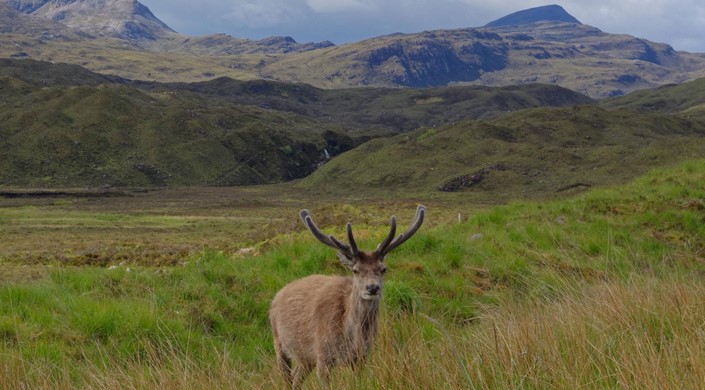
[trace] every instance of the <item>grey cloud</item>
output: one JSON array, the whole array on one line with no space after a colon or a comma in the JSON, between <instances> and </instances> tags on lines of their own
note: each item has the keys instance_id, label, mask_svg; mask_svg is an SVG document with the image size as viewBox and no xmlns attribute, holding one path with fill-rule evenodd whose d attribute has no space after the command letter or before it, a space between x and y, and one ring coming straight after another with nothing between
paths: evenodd
<instances>
[{"instance_id":1,"label":"grey cloud","mask_svg":"<svg viewBox=\"0 0 705 390\"><path fill-rule=\"evenodd\" d=\"M180 0L142 0L157 16L177 31L191 35L200 35L223 32L238 37L256 39L274 35L288 35L301 42L331 40L337 43L344 43L396 32L415 32L434 29L476 27L515 11L551 3L546 1L528 1L512 0L498 1L476 0L225 0L201 1L197 2ZM623 33L673 45L676 49L705 52L705 4L700 0L593 0L589 2L577 0L565 0L559 4L582 22L599 28L610 33Z\"/></svg>"}]
</instances>

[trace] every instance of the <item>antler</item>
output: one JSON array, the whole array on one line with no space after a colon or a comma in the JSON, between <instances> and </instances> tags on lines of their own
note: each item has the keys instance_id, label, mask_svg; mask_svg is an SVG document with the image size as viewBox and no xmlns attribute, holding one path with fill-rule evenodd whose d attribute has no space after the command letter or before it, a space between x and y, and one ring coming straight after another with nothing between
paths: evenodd
<instances>
[{"instance_id":1,"label":"antler","mask_svg":"<svg viewBox=\"0 0 705 390\"><path fill-rule=\"evenodd\" d=\"M422 205L418 205L415 216L409 228L394 239L396 231L396 217L392 215L390 232L384 241L376 248L375 252L378 256L383 257L390 252L403 243L416 233L422 224L425 216L426 208Z\"/></svg>"},{"instance_id":2,"label":"antler","mask_svg":"<svg viewBox=\"0 0 705 390\"><path fill-rule=\"evenodd\" d=\"M300 216L307 227L314 236L321 242L333 248L338 250L341 254L350 259L354 259L359 251L356 243L354 239L351 224L348 222L346 227L347 231L347 237L350 245L345 244L338 240L332 235L327 235L321 231L313 221L307 208L300 211Z\"/></svg>"}]
</instances>

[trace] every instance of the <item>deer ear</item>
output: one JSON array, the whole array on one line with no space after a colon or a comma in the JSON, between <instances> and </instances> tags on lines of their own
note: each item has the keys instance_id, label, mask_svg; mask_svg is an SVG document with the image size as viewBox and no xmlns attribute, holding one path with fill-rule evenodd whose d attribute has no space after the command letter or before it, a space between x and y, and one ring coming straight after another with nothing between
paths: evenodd
<instances>
[{"instance_id":1,"label":"deer ear","mask_svg":"<svg viewBox=\"0 0 705 390\"><path fill-rule=\"evenodd\" d=\"M345 254L341 252L337 252L338 259L339 259L341 263L351 269L352 269L356 262L355 260L350 258Z\"/></svg>"}]
</instances>

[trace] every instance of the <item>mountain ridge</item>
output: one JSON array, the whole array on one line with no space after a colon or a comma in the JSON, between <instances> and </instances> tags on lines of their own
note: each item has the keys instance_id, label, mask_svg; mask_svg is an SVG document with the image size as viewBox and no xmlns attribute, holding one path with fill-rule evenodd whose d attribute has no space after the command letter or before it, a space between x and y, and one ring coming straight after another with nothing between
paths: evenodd
<instances>
[{"instance_id":1,"label":"mountain ridge","mask_svg":"<svg viewBox=\"0 0 705 390\"><path fill-rule=\"evenodd\" d=\"M261 78L289 82L300 82L323 88L372 87L403 87L422 88L455 85L500 86L537 83L556 84L596 98L623 95L635 90L682 82L705 76L705 54L676 51L670 46L622 34L610 34L579 22L560 6L552 5L517 12L496 20L483 27L428 31L406 34L392 34L337 46L330 42L300 43L289 37L271 37L258 40L239 39L223 33L191 38L162 27L142 33L126 27L129 18L112 17L123 31L112 35L102 30L99 22L92 22L95 28L64 28L66 39L53 41L38 33L31 39L18 39L24 30L16 28L5 35L0 34L0 56L14 56L78 64L93 70L132 79L197 82L225 76L243 80ZM53 18L69 21L81 19L81 13L70 16L79 1L69 0L60 2L44 1L2 0L30 13L34 24L39 19L56 24ZM139 2L131 0L107 0L108 4L138 7ZM87 7L83 11L96 13L96 7ZM61 10L69 12L62 19ZM66 5L52 8L58 2Z\"/></svg>"}]
</instances>

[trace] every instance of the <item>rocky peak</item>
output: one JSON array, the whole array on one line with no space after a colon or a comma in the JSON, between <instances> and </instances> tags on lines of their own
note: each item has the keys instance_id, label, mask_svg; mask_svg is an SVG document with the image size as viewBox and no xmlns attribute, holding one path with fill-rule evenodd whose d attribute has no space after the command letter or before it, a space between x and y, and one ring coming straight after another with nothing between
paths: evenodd
<instances>
[{"instance_id":1,"label":"rocky peak","mask_svg":"<svg viewBox=\"0 0 705 390\"><path fill-rule=\"evenodd\" d=\"M104 36L109 36L133 40L152 40L175 32L155 16L146 6L135 0L8 0L7 3L17 10L24 13L61 23L76 30L93 35Z\"/></svg>"},{"instance_id":2,"label":"rocky peak","mask_svg":"<svg viewBox=\"0 0 705 390\"><path fill-rule=\"evenodd\" d=\"M33 12L48 2L50 0L7 0L6 2L12 7L19 11L24 13L29 14Z\"/></svg>"},{"instance_id":3,"label":"rocky peak","mask_svg":"<svg viewBox=\"0 0 705 390\"><path fill-rule=\"evenodd\" d=\"M560 5L548 5L528 9L516 12L505 16L489 23L483 27L490 28L506 27L530 24L541 22L557 22L581 24L578 20L567 12Z\"/></svg>"}]
</instances>

